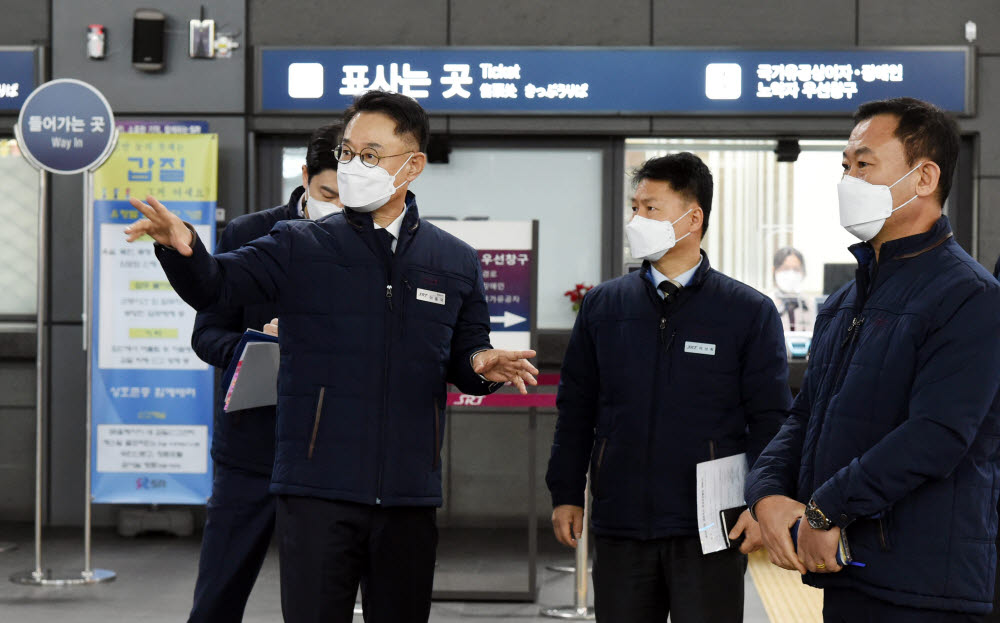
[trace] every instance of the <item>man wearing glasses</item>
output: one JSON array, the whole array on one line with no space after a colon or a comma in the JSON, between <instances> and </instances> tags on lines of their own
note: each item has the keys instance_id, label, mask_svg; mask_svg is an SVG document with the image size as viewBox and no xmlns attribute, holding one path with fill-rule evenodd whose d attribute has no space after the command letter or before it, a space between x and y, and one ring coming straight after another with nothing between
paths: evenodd
<instances>
[{"instance_id":1,"label":"man wearing glasses","mask_svg":"<svg viewBox=\"0 0 1000 623\"><path fill-rule=\"evenodd\" d=\"M177 293L197 310L214 303L237 305L273 301L279 307L281 366L278 382L277 443L271 491L277 495L283 614L286 622L350 622L361 576L366 577L365 618L370 623L428 621L437 537L434 509L442 503L440 457L447 380L467 394L487 394L509 381L525 393L525 384L535 384L534 351L495 351L489 344L489 317L478 257L471 247L419 218L415 197L407 188L425 168L429 123L425 111L411 98L387 92L368 92L346 111L343 144L337 148L339 189L346 211L317 221L283 221L267 235L233 252L211 257L192 229L153 198L131 201L147 218L126 229L130 242L147 233L157 242L157 255Z\"/></svg>"}]
</instances>

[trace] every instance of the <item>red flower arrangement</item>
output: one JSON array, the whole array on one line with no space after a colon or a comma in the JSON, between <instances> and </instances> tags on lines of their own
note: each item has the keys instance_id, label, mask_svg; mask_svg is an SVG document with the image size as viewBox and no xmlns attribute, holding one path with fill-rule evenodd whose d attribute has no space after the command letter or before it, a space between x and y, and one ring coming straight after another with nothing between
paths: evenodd
<instances>
[{"instance_id":1,"label":"red flower arrangement","mask_svg":"<svg viewBox=\"0 0 1000 623\"><path fill-rule=\"evenodd\" d=\"M569 298L574 312L578 312L580 308L583 298L587 292L593 288L593 285L588 285L581 283L576 284L574 289L568 290L563 295Z\"/></svg>"}]
</instances>

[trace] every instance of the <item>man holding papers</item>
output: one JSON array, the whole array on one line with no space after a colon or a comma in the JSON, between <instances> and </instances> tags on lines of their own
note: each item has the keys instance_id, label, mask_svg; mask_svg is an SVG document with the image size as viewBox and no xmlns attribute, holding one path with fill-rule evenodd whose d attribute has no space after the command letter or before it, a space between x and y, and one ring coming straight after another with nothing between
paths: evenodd
<instances>
[{"instance_id":1,"label":"man holding papers","mask_svg":"<svg viewBox=\"0 0 1000 623\"><path fill-rule=\"evenodd\" d=\"M557 401L559 413L546 481L554 499L553 526L558 540L573 547L583 528L585 485L589 467L594 502L592 523L596 546L594 577L597 620L607 623L664 622L669 614L674 623L736 623L742 621L745 554L760 545L757 525L745 511L737 519L731 537L747 536L741 548L703 554L698 530L721 530L719 509L704 527L696 519L696 465L737 455L720 467L733 478L715 469L705 487L722 493L736 485L736 506L742 505L743 452L751 463L780 427L790 401L783 333L777 311L767 296L712 269L700 246L712 208L713 179L706 165L691 153L680 153L646 161L634 174L633 218L625 228L633 257L643 260L642 269L598 286L585 295L564 360Z\"/></svg>"},{"instance_id":2,"label":"man holding papers","mask_svg":"<svg viewBox=\"0 0 1000 623\"><path fill-rule=\"evenodd\" d=\"M910 623L974 621L992 608L996 561L997 497L1000 486L1000 284L956 243L944 210L960 150L956 123L937 107L910 97L862 104L843 155L843 177L838 186L841 225L861 241L849 248L858 261L856 279L830 296L817 316L808 369L788 420L760 457L747 480L746 498L759 521L772 562L804 574L806 583L824 589L824 621L906 621ZM841 566L835 558L842 539L863 566ZM799 519L797 552L788 530Z\"/></svg>"},{"instance_id":3,"label":"man holding papers","mask_svg":"<svg viewBox=\"0 0 1000 623\"><path fill-rule=\"evenodd\" d=\"M276 499L269 491L275 448L275 407L271 406L226 413L223 409L228 387L221 387L217 399L212 448L214 467L213 494L207 505L198 576L189 623L237 623L242 620L246 603L264 559L274 531ZM337 161L332 152L339 143L340 125L329 125L317 129L309 139L303 173L303 184L293 191L287 204L238 217L228 224L218 240L216 253L226 253L265 235L277 222L305 218L320 218L341 209L337 180ZM268 330L267 324L279 313L274 303L229 308L219 305L197 313L192 338L192 347L202 360L222 370L227 370L246 329Z\"/></svg>"},{"instance_id":4,"label":"man holding papers","mask_svg":"<svg viewBox=\"0 0 1000 623\"><path fill-rule=\"evenodd\" d=\"M474 249L419 217L415 196L407 189L425 168L429 118L413 98L375 90L359 97L345 115L344 137L334 151L339 160L338 183L345 211L317 221L282 221L267 235L235 251L212 257L190 227L154 199L132 202L147 218L126 229L131 241L146 233L159 243L157 254L176 292L198 310L213 304L242 305L271 302L279 307L281 366L278 382L277 443L271 491L277 494L283 614L287 622L350 622L361 576L366 577L365 610L368 623L428 620L437 538L435 510L442 503L440 449L444 426L446 381L468 394L488 394L510 381L521 390L534 383L533 351L494 351L489 342L489 317L479 259Z\"/></svg>"}]
</instances>

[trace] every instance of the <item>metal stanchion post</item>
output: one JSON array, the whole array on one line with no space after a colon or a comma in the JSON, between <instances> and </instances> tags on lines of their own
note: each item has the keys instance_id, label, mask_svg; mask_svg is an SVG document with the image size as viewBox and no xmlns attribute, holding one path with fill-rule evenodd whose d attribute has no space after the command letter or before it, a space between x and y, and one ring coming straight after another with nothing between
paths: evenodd
<instances>
[{"instance_id":1,"label":"metal stanchion post","mask_svg":"<svg viewBox=\"0 0 1000 623\"><path fill-rule=\"evenodd\" d=\"M86 446L84 526L84 568L80 575L86 583L97 583L115 580L116 574L108 569L91 569L92 539L92 480L91 466L93 450L92 398L93 364L93 325L96 320L93 316L93 282L94 244L94 216L92 190L93 184L93 171L87 171L83 173L86 222L84 231L86 236L85 249L85 299L86 303L85 314L87 320L84 324L87 362L86 384Z\"/></svg>"},{"instance_id":2,"label":"metal stanchion post","mask_svg":"<svg viewBox=\"0 0 1000 623\"><path fill-rule=\"evenodd\" d=\"M589 529L591 509L590 496L590 483L588 478L585 496L585 503L582 534L577 542L576 553L574 605L541 609L541 615L547 617L568 620L595 620L594 608L588 606L588 581L589 577L588 568Z\"/></svg>"},{"instance_id":3,"label":"metal stanchion post","mask_svg":"<svg viewBox=\"0 0 1000 623\"><path fill-rule=\"evenodd\" d=\"M42 179L38 218L39 230L38 338L37 360L36 364L38 376L36 445L35 570L28 572L23 572L11 576L10 580L18 584L42 586L63 586L93 584L109 581L115 578L115 572L102 569L90 569L91 538L90 464L92 451L91 410L90 394L92 377L90 331L91 324L90 311L92 300L91 275L93 267L93 220L91 196L91 171L86 171L83 176L84 196L84 306L83 341L87 356L86 427L87 442L85 477L86 482L85 501L85 550L84 570L77 575L55 577L50 570L43 570L41 561L42 487L42 435L44 364L47 360L44 346L45 290L45 269L46 257L45 232L46 228L45 209L44 173L40 173Z\"/></svg>"},{"instance_id":4,"label":"metal stanchion post","mask_svg":"<svg viewBox=\"0 0 1000 623\"><path fill-rule=\"evenodd\" d=\"M47 223L46 214L46 172L39 170L39 193L37 225L38 261L36 304L36 434L34 534L35 566L34 570L13 575L10 579L14 583L40 584L46 579L46 573L42 569L42 473L44 444L43 436L45 364L47 357L45 353L45 326L47 309L46 282L47 259L46 234Z\"/></svg>"}]
</instances>

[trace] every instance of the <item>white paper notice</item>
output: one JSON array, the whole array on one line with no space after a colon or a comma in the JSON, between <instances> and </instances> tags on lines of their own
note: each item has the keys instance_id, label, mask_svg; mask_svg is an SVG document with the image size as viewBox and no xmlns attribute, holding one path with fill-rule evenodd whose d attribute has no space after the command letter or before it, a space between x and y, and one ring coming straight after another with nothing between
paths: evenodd
<instances>
[{"instance_id":1,"label":"white paper notice","mask_svg":"<svg viewBox=\"0 0 1000 623\"><path fill-rule=\"evenodd\" d=\"M696 465L697 497L697 518L703 555L724 550L728 547L720 522L720 511L744 505L744 486L747 473L747 461L745 453L700 463Z\"/></svg>"},{"instance_id":2,"label":"white paper notice","mask_svg":"<svg viewBox=\"0 0 1000 623\"><path fill-rule=\"evenodd\" d=\"M208 427L203 425L99 425L97 439L97 471L105 473L130 473L139 472L163 474L205 474L208 468Z\"/></svg>"},{"instance_id":3,"label":"white paper notice","mask_svg":"<svg viewBox=\"0 0 1000 623\"><path fill-rule=\"evenodd\" d=\"M127 243L120 224L102 224L100 232L99 307L98 367L105 369L205 370L209 366L197 357L190 345L192 330L196 312L180 299L170 285L154 254L152 242ZM194 227L203 240L210 241L209 225L199 225Z\"/></svg>"}]
</instances>

